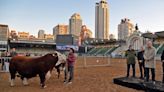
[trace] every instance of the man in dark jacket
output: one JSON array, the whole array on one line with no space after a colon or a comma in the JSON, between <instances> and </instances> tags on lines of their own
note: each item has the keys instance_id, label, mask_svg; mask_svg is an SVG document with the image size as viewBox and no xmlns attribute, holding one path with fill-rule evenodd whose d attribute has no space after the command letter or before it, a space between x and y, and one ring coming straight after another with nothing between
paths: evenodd
<instances>
[{"instance_id":1,"label":"man in dark jacket","mask_svg":"<svg viewBox=\"0 0 164 92\"><path fill-rule=\"evenodd\" d=\"M140 77L142 80L143 76L143 70L144 72L144 78L145 76L145 63L144 65L145 62L143 54L144 54L144 48L142 46L141 48L137 55L138 62L140 71Z\"/></svg>"},{"instance_id":2,"label":"man in dark jacket","mask_svg":"<svg viewBox=\"0 0 164 92\"><path fill-rule=\"evenodd\" d=\"M162 65L163 69L163 78L162 82L164 83L164 49L161 56Z\"/></svg>"}]
</instances>

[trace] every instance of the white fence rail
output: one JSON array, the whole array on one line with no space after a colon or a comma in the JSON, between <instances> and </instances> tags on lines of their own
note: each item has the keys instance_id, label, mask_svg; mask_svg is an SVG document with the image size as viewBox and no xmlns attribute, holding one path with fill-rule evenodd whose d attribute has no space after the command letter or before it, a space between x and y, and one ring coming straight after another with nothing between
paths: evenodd
<instances>
[{"instance_id":1,"label":"white fence rail","mask_svg":"<svg viewBox=\"0 0 164 92\"><path fill-rule=\"evenodd\" d=\"M108 56L80 56L77 58L76 65L74 66L79 67L92 67L105 66L110 66L110 57Z\"/></svg>"}]
</instances>

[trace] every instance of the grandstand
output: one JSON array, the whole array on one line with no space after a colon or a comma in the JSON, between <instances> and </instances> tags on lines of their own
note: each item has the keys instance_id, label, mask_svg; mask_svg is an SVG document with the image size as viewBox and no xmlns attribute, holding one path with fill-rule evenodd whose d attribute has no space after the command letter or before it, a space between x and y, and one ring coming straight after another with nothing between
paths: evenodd
<instances>
[{"instance_id":1,"label":"grandstand","mask_svg":"<svg viewBox=\"0 0 164 92\"><path fill-rule=\"evenodd\" d=\"M20 55L36 56L42 56L48 53L54 52L56 49L56 44L53 42L37 42L26 40L28 41L15 41L11 40L9 44L10 48L16 48L16 52Z\"/></svg>"},{"instance_id":2,"label":"grandstand","mask_svg":"<svg viewBox=\"0 0 164 92\"><path fill-rule=\"evenodd\" d=\"M164 45L163 43L157 51L158 56L160 53L161 55L164 49Z\"/></svg>"},{"instance_id":3,"label":"grandstand","mask_svg":"<svg viewBox=\"0 0 164 92\"><path fill-rule=\"evenodd\" d=\"M94 56L106 56L111 55L112 52L118 48L118 46L115 46L111 47L95 47L88 52L87 55Z\"/></svg>"},{"instance_id":4,"label":"grandstand","mask_svg":"<svg viewBox=\"0 0 164 92\"><path fill-rule=\"evenodd\" d=\"M160 56L162 53L164 49L164 31L159 31L161 32L155 32L154 34L152 33L143 33L142 35L144 38L153 39L153 44L154 42L153 46L156 48L157 52L157 57L160 58Z\"/></svg>"},{"instance_id":5,"label":"grandstand","mask_svg":"<svg viewBox=\"0 0 164 92\"><path fill-rule=\"evenodd\" d=\"M157 49L160 45L161 44L153 44L153 46Z\"/></svg>"}]
</instances>

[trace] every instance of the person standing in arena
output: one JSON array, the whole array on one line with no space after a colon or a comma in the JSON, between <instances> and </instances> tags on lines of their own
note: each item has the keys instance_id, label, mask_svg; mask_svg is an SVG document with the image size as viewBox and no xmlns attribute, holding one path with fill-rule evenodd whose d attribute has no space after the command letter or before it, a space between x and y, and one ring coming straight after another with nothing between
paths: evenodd
<instances>
[{"instance_id":1,"label":"person standing in arena","mask_svg":"<svg viewBox=\"0 0 164 92\"><path fill-rule=\"evenodd\" d=\"M156 53L156 49L152 46L152 42L150 40L149 42L148 40L147 45L145 49L144 55L145 63L145 67L146 77L146 81L149 81L149 70L151 70L152 80L154 84L155 82L155 71L156 63L155 59Z\"/></svg>"},{"instance_id":2,"label":"person standing in arena","mask_svg":"<svg viewBox=\"0 0 164 92\"><path fill-rule=\"evenodd\" d=\"M127 77L129 77L130 67L131 66L132 66L133 74L132 78L133 77L135 77L135 58L136 52L135 54L134 48L133 50L131 45L130 45L128 50L127 50L125 55L127 58Z\"/></svg>"},{"instance_id":3,"label":"person standing in arena","mask_svg":"<svg viewBox=\"0 0 164 92\"><path fill-rule=\"evenodd\" d=\"M163 71L163 76L162 83L164 83L164 49L161 56L162 65Z\"/></svg>"},{"instance_id":4,"label":"person standing in arena","mask_svg":"<svg viewBox=\"0 0 164 92\"><path fill-rule=\"evenodd\" d=\"M74 77L74 66L76 58L74 49L72 48L69 49L69 54L68 54L66 67L65 72L65 78L64 83L66 83L71 84ZM67 75L69 72L69 78L67 81Z\"/></svg>"},{"instance_id":5,"label":"person standing in arena","mask_svg":"<svg viewBox=\"0 0 164 92\"><path fill-rule=\"evenodd\" d=\"M10 53L11 57L13 57L17 55L15 47L14 49L13 47Z\"/></svg>"},{"instance_id":6,"label":"person standing in arena","mask_svg":"<svg viewBox=\"0 0 164 92\"><path fill-rule=\"evenodd\" d=\"M137 55L138 62L140 71L140 78L143 79L143 70L144 72L144 77L146 77L145 74L145 63L144 65L145 62L143 54L144 56L144 48L142 46L141 48Z\"/></svg>"}]
</instances>

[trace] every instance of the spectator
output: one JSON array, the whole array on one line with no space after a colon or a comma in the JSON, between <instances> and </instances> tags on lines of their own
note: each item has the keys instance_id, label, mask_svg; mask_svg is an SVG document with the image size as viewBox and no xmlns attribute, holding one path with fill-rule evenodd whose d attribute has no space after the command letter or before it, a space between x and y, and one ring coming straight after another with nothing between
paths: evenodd
<instances>
[{"instance_id":1,"label":"spectator","mask_svg":"<svg viewBox=\"0 0 164 92\"><path fill-rule=\"evenodd\" d=\"M6 60L7 59L3 58L7 56L7 52L5 51L1 54L2 60L1 58L2 63L2 67L1 70L5 70L5 62Z\"/></svg>"},{"instance_id":2,"label":"spectator","mask_svg":"<svg viewBox=\"0 0 164 92\"><path fill-rule=\"evenodd\" d=\"M163 69L163 77L162 81L164 84L164 49L161 56L162 65Z\"/></svg>"},{"instance_id":3,"label":"spectator","mask_svg":"<svg viewBox=\"0 0 164 92\"><path fill-rule=\"evenodd\" d=\"M144 65L145 62L143 54L144 54L144 48L142 46L141 48L137 55L138 62L140 71L140 78L143 79L143 70L144 72L144 77L146 77L145 74L145 63Z\"/></svg>"},{"instance_id":4,"label":"spectator","mask_svg":"<svg viewBox=\"0 0 164 92\"><path fill-rule=\"evenodd\" d=\"M13 47L10 53L11 57L13 57L17 55L15 47L14 49Z\"/></svg>"},{"instance_id":5,"label":"spectator","mask_svg":"<svg viewBox=\"0 0 164 92\"><path fill-rule=\"evenodd\" d=\"M127 77L129 77L130 67L131 66L132 66L133 72L133 77L135 77L135 54L136 56L134 49L133 50L131 45L130 45L128 50L127 50L125 55L127 58Z\"/></svg>"},{"instance_id":6,"label":"spectator","mask_svg":"<svg viewBox=\"0 0 164 92\"><path fill-rule=\"evenodd\" d=\"M149 42L148 40L147 45L145 49L144 55L145 63L145 67L146 77L146 81L149 81L149 70L151 70L152 78L153 83L155 83L155 72L156 60L155 62L156 49L152 46L152 42L150 40Z\"/></svg>"},{"instance_id":7,"label":"spectator","mask_svg":"<svg viewBox=\"0 0 164 92\"><path fill-rule=\"evenodd\" d=\"M67 62L65 72L65 78L64 83L67 83L67 74L69 71L69 77L68 84L71 84L74 76L74 65L76 58L74 53L75 53L74 49L72 48L70 48L69 53L67 58Z\"/></svg>"}]
</instances>

